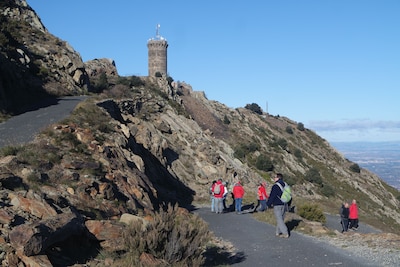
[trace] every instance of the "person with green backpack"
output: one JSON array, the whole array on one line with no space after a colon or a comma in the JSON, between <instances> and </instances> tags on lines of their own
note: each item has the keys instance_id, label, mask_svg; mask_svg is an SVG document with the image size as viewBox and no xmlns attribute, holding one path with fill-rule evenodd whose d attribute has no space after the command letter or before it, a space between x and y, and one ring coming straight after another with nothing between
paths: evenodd
<instances>
[{"instance_id":1,"label":"person with green backpack","mask_svg":"<svg viewBox=\"0 0 400 267\"><path fill-rule=\"evenodd\" d=\"M275 217L277 222L276 231L276 236L285 238L289 237L288 229L284 221L285 213L287 209L287 204L291 199L291 191L289 185L283 181L283 176L281 173L277 173L274 179L275 182L271 189L270 195L267 202L267 205L269 208L273 208Z\"/></svg>"}]
</instances>

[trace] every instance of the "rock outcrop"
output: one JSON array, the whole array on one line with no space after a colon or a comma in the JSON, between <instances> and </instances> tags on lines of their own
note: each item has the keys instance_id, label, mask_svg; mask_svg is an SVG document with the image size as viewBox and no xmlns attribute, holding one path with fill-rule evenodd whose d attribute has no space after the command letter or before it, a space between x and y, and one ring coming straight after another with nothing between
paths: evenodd
<instances>
[{"instance_id":1,"label":"rock outcrop","mask_svg":"<svg viewBox=\"0 0 400 267\"><path fill-rule=\"evenodd\" d=\"M22 111L35 101L46 96L78 95L86 93L90 88L90 82L80 55L66 42L49 33L35 12L24 0L7 0L0 4L1 23L0 44L0 111L8 113L16 113Z\"/></svg>"},{"instance_id":2,"label":"rock outcrop","mask_svg":"<svg viewBox=\"0 0 400 267\"><path fill-rule=\"evenodd\" d=\"M115 62L114 60L105 58L101 58L103 59L95 59L87 61L84 63L87 74L92 78L92 77L96 77L100 75L100 74L104 74L108 77L118 77L118 73Z\"/></svg>"}]
</instances>

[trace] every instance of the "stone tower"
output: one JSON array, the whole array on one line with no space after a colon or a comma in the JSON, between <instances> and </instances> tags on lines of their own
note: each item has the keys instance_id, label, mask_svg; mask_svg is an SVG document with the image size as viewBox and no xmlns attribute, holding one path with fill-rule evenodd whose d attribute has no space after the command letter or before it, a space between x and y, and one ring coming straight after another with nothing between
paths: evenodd
<instances>
[{"instance_id":1,"label":"stone tower","mask_svg":"<svg viewBox=\"0 0 400 267\"><path fill-rule=\"evenodd\" d=\"M156 28L156 37L149 39L147 44L148 50L148 76L153 77L157 74L155 73L159 73L165 77L167 74L167 50L168 44L166 39L159 35L159 31L160 25L158 24Z\"/></svg>"}]
</instances>

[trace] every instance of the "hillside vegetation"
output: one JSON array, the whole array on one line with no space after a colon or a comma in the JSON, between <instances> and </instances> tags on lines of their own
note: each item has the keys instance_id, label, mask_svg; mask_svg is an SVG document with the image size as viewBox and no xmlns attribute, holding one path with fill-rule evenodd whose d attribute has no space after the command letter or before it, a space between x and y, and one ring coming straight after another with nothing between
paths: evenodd
<instances>
[{"instance_id":1,"label":"hillside vegetation","mask_svg":"<svg viewBox=\"0 0 400 267\"><path fill-rule=\"evenodd\" d=\"M233 109L221 103L207 99L204 93L193 90L189 84L176 81L171 77L122 77L100 69L91 72L90 81L73 79L77 71L87 78L83 63L73 49L69 49L73 70L66 68L49 68L59 57L48 54L46 60L38 61L43 71L30 73L33 78L39 75L39 86L46 96L88 93L87 87L94 88L88 99L80 104L67 119L48 126L31 143L21 146L8 146L0 150L0 223L0 259L4 266L60 265L111 266L202 266L211 254L222 256L227 254L216 243L203 221L189 212L192 207L210 202L208 188L213 180L221 178L231 184L235 181L232 173L237 172L246 190L246 202L255 202L257 184L265 180L270 190L273 174L280 171L291 186L296 208L312 207L325 212L336 214L342 202L357 199L361 220L385 232L400 234L399 191L389 186L377 176L345 158L323 139L302 124L281 116L264 113L255 103L249 103L246 107ZM2 110L4 117L12 115L6 100L12 93L11 89L18 72L26 73L30 65L11 59L22 42L10 42L7 34L1 37L8 47L1 51L2 66L16 62L16 74L9 76L2 71L0 91L3 103ZM63 42L54 43L54 36L41 29L42 38L37 39L37 28L2 23L10 33L33 30L33 34L22 33L27 44L25 54L39 53L41 47L67 47ZM10 5L0 4L2 19L29 21L22 10L34 15L24 1L7 1ZM18 103L18 97L12 97L12 103ZM26 101L22 98L20 107L25 107Z\"/></svg>"}]
</instances>

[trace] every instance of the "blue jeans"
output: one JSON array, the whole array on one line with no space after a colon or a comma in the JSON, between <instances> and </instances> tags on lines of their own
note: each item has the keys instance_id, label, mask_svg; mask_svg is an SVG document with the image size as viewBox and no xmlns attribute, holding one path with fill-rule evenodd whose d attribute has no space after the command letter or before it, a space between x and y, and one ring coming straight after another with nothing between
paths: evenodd
<instances>
[{"instance_id":1,"label":"blue jeans","mask_svg":"<svg viewBox=\"0 0 400 267\"><path fill-rule=\"evenodd\" d=\"M242 198L235 198L235 211L237 212L241 212L242 208Z\"/></svg>"},{"instance_id":2,"label":"blue jeans","mask_svg":"<svg viewBox=\"0 0 400 267\"><path fill-rule=\"evenodd\" d=\"M266 206L267 200L260 200L261 209L260 207L259 211L265 211L267 208L267 204Z\"/></svg>"},{"instance_id":3,"label":"blue jeans","mask_svg":"<svg viewBox=\"0 0 400 267\"><path fill-rule=\"evenodd\" d=\"M221 198L215 198L215 212L218 213L223 213L223 199Z\"/></svg>"},{"instance_id":4,"label":"blue jeans","mask_svg":"<svg viewBox=\"0 0 400 267\"><path fill-rule=\"evenodd\" d=\"M215 208L215 197L213 196L211 196L211 212L215 212L216 211Z\"/></svg>"},{"instance_id":5,"label":"blue jeans","mask_svg":"<svg viewBox=\"0 0 400 267\"><path fill-rule=\"evenodd\" d=\"M287 235L288 233L288 229L285 223L284 222L284 218L286 209L286 205L277 205L273 207L274 211L274 214L276 218L277 223L276 230L276 235L283 234L283 235Z\"/></svg>"}]
</instances>

